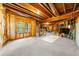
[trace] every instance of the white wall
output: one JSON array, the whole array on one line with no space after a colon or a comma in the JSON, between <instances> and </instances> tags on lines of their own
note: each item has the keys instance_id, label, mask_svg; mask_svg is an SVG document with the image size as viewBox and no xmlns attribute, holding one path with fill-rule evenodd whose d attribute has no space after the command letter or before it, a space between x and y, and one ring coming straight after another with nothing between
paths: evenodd
<instances>
[{"instance_id":1,"label":"white wall","mask_svg":"<svg viewBox=\"0 0 79 59\"><path fill-rule=\"evenodd\" d=\"M76 43L79 48L79 17L77 18L76 27Z\"/></svg>"}]
</instances>

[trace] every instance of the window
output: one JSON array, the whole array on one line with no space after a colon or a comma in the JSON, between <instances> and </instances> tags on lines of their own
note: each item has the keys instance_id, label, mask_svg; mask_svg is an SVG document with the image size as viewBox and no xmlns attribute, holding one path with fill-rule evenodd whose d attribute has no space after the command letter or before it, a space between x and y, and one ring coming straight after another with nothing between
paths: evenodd
<instances>
[{"instance_id":1,"label":"window","mask_svg":"<svg viewBox=\"0 0 79 59\"><path fill-rule=\"evenodd\" d=\"M17 25L18 29L18 33L23 33L24 32L24 28L25 24L24 22L18 22Z\"/></svg>"},{"instance_id":2,"label":"window","mask_svg":"<svg viewBox=\"0 0 79 59\"><path fill-rule=\"evenodd\" d=\"M18 29L18 33L29 32L31 31L31 24L30 23L26 23L26 24L23 22L18 22L17 25Z\"/></svg>"},{"instance_id":3,"label":"window","mask_svg":"<svg viewBox=\"0 0 79 59\"><path fill-rule=\"evenodd\" d=\"M25 24L25 32L28 32L28 24Z\"/></svg>"},{"instance_id":4,"label":"window","mask_svg":"<svg viewBox=\"0 0 79 59\"><path fill-rule=\"evenodd\" d=\"M30 32L31 28L31 24L29 22L28 24L28 32Z\"/></svg>"},{"instance_id":5,"label":"window","mask_svg":"<svg viewBox=\"0 0 79 59\"><path fill-rule=\"evenodd\" d=\"M26 23L25 28L25 32L30 32L31 28L31 24L30 23Z\"/></svg>"}]
</instances>

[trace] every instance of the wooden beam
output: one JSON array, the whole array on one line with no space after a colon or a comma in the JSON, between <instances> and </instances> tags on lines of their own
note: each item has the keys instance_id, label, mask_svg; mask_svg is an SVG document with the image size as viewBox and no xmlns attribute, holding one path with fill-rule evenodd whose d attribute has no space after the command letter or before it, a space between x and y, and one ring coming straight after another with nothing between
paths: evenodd
<instances>
[{"instance_id":1,"label":"wooden beam","mask_svg":"<svg viewBox=\"0 0 79 59\"><path fill-rule=\"evenodd\" d=\"M73 11L75 11L76 5L76 3L74 3Z\"/></svg>"},{"instance_id":2,"label":"wooden beam","mask_svg":"<svg viewBox=\"0 0 79 59\"><path fill-rule=\"evenodd\" d=\"M48 3L41 3L48 9L51 13L51 10L47 4Z\"/></svg>"},{"instance_id":3,"label":"wooden beam","mask_svg":"<svg viewBox=\"0 0 79 59\"><path fill-rule=\"evenodd\" d=\"M41 16L37 16L34 14L28 12L30 11L25 10L21 10L19 7L11 5L10 3L10 5L6 4L4 4L5 7L15 10L22 13L26 14L39 19L43 20L45 18L39 17Z\"/></svg>"},{"instance_id":4,"label":"wooden beam","mask_svg":"<svg viewBox=\"0 0 79 59\"><path fill-rule=\"evenodd\" d=\"M44 4L40 3L38 4L43 7L50 15L51 17L52 15L48 9L44 6L42 5Z\"/></svg>"},{"instance_id":5,"label":"wooden beam","mask_svg":"<svg viewBox=\"0 0 79 59\"><path fill-rule=\"evenodd\" d=\"M41 3L50 13L52 16L51 9L49 7L46 3ZM53 16L54 16L54 15L53 14Z\"/></svg>"},{"instance_id":6,"label":"wooden beam","mask_svg":"<svg viewBox=\"0 0 79 59\"><path fill-rule=\"evenodd\" d=\"M65 14L66 12L65 3L63 3L63 8Z\"/></svg>"},{"instance_id":7,"label":"wooden beam","mask_svg":"<svg viewBox=\"0 0 79 59\"><path fill-rule=\"evenodd\" d=\"M23 3L19 4L15 4L17 5L24 8L25 9L26 9L37 15L41 16L43 18L48 18L49 16L44 13L43 12L39 10L40 12L40 14L37 13L38 9L34 7L28 3L24 4L26 3Z\"/></svg>"},{"instance_id":8,"label":"wooden beam","mask_svg":"<svg viewBox=\"0 0 79 59\"><path fill-rule=\"evenodd\" d=\"M60 15L59 14L59 13L53 3L49 3L50 9L51 7L52 13L56 16Z\"/></svg>"},{"instance_id":9,"label":"wooden beam","mask_svg":"<svg viewBox=\"0 0 79 59\"><path fill-rule=\"evenodd\" d=\"M13 5L18 7L22 9L24 10L22 11L25 11L29 13L34 15L43 19L47 19L45 18L49 16L45 16L43 12L43 15L41 11L40 12L39 10L40 14L37 13L38 9L34 9L34 7L29 4L22 4L24 5L20 4L16 4L14 3ZM26 6L27 6L27 7L26 8ZM33 7L33 8L32 9L32 7Z\"/></svg>"},{"instance_id":10,"label":"wooden beam","mask_svg":"<svg viewBox=\"0 0 79 59\"><path fill-rule=\"evenodd\" d=\"M76 11L65 14L60 16L48 18L47 20L40 21L42 22L46 22L57 21L70 18L73 17L78 17L79 15L79 10L76 10Z\"/></svg>"},{"instance_id":11,"label":"wooden beam","mask_svg":"<svg viewBox=\"0 0 79 59\"><path fill-rule=\"evenodd\" d=\"M47 10L46 8L39 3L28 3L31 5L44 13L48 16L48 18L52 16Z\"/></svg>"}]
</instances>

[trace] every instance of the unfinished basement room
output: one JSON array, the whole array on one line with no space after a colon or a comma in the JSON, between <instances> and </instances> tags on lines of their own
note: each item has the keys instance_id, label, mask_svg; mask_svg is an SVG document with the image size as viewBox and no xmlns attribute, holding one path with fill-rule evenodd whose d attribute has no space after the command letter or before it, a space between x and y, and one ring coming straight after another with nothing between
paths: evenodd
<instances>
[{"instance_id":1,"label":"unfinished basement room","mask_svg":"<svg viewBox=\"0 0 79 59\"><path fill-rule=\"evenodd\" d=\"M0 56L79 56L79 3L3 3L1 4L0 2Z\"/></svg>"}]
</instances>

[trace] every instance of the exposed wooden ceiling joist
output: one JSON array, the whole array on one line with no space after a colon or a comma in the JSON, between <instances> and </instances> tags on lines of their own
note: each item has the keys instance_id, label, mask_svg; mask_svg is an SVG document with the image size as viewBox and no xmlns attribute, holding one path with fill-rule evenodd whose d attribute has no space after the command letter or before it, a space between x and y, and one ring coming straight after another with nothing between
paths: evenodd
<instances>
[{"instance_id":1,"label":"exposed wooden ceiling joist","mask_svg":"<svg viewBox=\"0 0 79 59\"><path fill-rule=\"evenodd\" d=\"M41 21L43 22L46 22L57 21L70 18L79 16L79 10L75 10L77 11L72 12L59 16L50 18L46 20Z\"/></svg>"},{"instance_id":2,"label":"exposed wooden ceiling joist","mask_svg":"<svg viewBox=\"0 0 79 59\"><path fill-rule=\"evenodd\" d=\"M47 18L49 17L44 13L42 12L38 9L34 7L28 3L27 4L25 3L19 3L21 4L16 4L24 8L33 12L34 13L35 13L40 16L42 17L46 16L44 17ZM39 10L40 14L37 13Z\"/></svg>"},{"instance_id":3,"label":"exposed wooden ceiling joist","mask_svg":"<svg viewBox=\"0 0 79 59\"><path fill-rule=\"evenodd\" d=\"M55 6L60 15L64 14L64 8L63 3L54 3Z\"/></svg>"},{"instance_id":4,"label":"exposed wooden ceiling joist","mask_svg":"<svg viewBox=\"0 0 79 59\"><path fill-rule=\"evenodd\" d=\"M75 3L65 3L65 5L66 13L73 12L74 4Z\"/></svg>"},{"instance_id":5,"label":"exposed wooden ceiling joist","mask_svg":"<svg viewBox=\"0 0 79 59\"><path fill-rule=\"evenodd\" d=\"M66 3L63 3L63 7L64 13L66 13L65 4Z\"/></svg>"},{"instance_id":6,"label":"exposed wooden ceiling joist","mask_svg":"<svg viewBox=\"0 0 79 59\"><path fill-rule=\"evenodd\" d=\"M50 3L49 2L50 9L51 7L52 13L56 16L60 15L59 14L59 13L55 7L54 4Z\"/></svg>"},{"instance_id":7,"label":"exposed wooden ceiling joist","mask_svg":"<svg viewBox=\"0 0 79 59\"><path fill-rule=\"evenodd\" d=\"M76 13L76 10L78 10L78 6L79 6L77 3L31 3L33 4L29 3L18 3L20 4L16 3L7 3L4 5L6 5L10 8L17 11L18 13L18 11L25 14L30 16L34 18L35 19L36 17L37 21L39 19L43 22L47 22L47 21L51 22L52 21L56 21L68 18L72 16L72 17L76 17L75 16L75 15L74 16L71 14L74 14ZM75 13L73 12L75 11ZM38 13L38 11L39 11L39 12ZM65 16L66 16L66 17L65 18Z\"/></svg>"},{"instance_id":8,"label":"exposed wooden ceiling joist","mask_svg":"<svg viewBox=\"0 0 79 59\"><path fill-rule=\"evenodd\" d=\"M33 19L39 22L40 22L41 19L39 19L35 17L28 15L25 13L23 13L13 9L7 7L6 11L7 9L8 11L6 12L10 12L10 11L14 14L25 17Z\"/></svg>"},{"instance_id":9,"label":"exposed wooden ceiling joist","mask_svg":"<svg viewBox=\"0 0 79 59\"><path fill-rule=\"evenodd\" d=\"M17 4L13 4L21 8L22 9L24 9L24 11L29 11L27 12L41 18L46 19L48 17L46 15L42 15L42 13L40 11L33 8L28 5L28 4L24 6L25 5ZM39 14L38 15L38 11L41 13ZM25 7L26 6L28 7ZM31 9L30 10L30 8L31 8ZM31 10L32 9L34 10ZM45 16L45 17L44 18L44 16Z\"/></svg>"},{"instance_id":10,"label":"exposed wooden ceiling joist","mask_svg":"<svg viewBox=\"0 0 79 59\"><path fill-rule=\"evenodd\" d=\"M37 17L35 18L42 19L43 21L43 19L38 17L31 14L29 14L26 12L22 10L16 6L16 7L10 4L11 5L4 4L5 7L11 9L18 11L22 13L24 13L31 16L32 17Z\"/></svg>"},{"instance_id":11,"label":"exposed wooden ceiling joist","mask_svg":"<svg viewBox=\"0 0 79 59\"><path fill-rule=\"evenodd\" d=\"M53 17L52 16L49 12L44 6L39 3L29 3L29 4L38 9L44 13L49 17Z\"/></svg>"},{"instance_id":12,"label":"exposed wooden ceiling joist","mask_svg":"<svg viewBox=\"0 0 79 59\"><path fill-rule=\"evenodd\" d=\"M49 11L52 16L53 16L55 15L51 13L51 10L47 3L41 3L41 5L42 5Z\"/></svg>"},{"instance_id":13,"label":"exposed wooden ceiling joist","mask_svg":"<svg viewBox=\"0 0 79 59\"><path fill-rule=\"evenodd\" d=\"M76 3L74 3L73 10L74 12L76 8Z\"/></svg>"}]
</instances>

